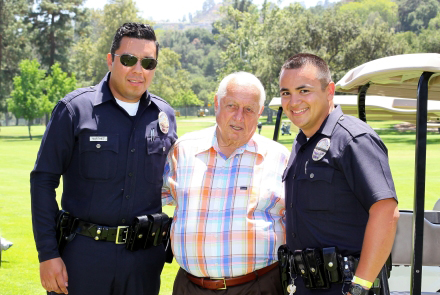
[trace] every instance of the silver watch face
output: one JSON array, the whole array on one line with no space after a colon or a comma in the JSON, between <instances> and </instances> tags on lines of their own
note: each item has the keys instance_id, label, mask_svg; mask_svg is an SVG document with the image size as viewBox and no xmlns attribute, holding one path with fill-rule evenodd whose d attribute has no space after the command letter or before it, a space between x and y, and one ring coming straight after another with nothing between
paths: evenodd
<instances>
[{"instance_id":1,"label":"silver watch face","mask_svg":"<svg viewBox=\"0 0 440 295\"><path fill-rule=\"evenodd\" d=\"M360 295L367 294L366 290L360 285L359 284L355 284L351 286L349 292L353 295Z\"/></svg>"}]
</instances>

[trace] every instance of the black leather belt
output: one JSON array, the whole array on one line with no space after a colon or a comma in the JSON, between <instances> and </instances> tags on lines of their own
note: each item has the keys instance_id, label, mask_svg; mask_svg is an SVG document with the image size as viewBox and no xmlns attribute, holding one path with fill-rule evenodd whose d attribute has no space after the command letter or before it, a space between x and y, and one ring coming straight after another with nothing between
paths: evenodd
<instances>
[{"instance_id":1,"label":"black leather belt","mask_svg":"<svg viewBox=\"0 0 440 295\"><path fill-rule=\"evenodd\" d=\"M73 225L73 232L85 236L90 237L98 241L105 241L114 242L117 244L125 244L127 240L127 237L129 226L125 226L111 227L99 225L91 223L76 219Z\"/></svg>"}]
</instances>

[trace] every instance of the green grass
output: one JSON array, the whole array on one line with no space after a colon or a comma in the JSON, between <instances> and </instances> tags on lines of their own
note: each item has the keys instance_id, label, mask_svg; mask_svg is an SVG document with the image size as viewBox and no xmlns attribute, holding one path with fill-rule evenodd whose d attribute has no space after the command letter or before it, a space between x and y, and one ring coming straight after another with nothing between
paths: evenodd
<instances>
[{"instance_id":1,"label":"green grass","mask_svg":"<svg viewBox=\"0 0 440 295\"><path fill-rule=\"evenodd\" d=\"M39 274L39 266L32 233L29 186L29 174L32 169L45 127L40 125L32 127L33 141L29 140L27 126L2 126L0 130L0 235L13 242L13 247L2 253L2 264L0 270L0 295L42 295L46 294L40 285ZM391 167L399 199L399 208L413 208L415 137L414 131L402 133L388 130L378 131L388 148ZM440 134L430 133L428 137L426 195L425 209L431 209L440 195ZM180 136L187 132L213 126L215 122L214 117L197 118L191 117L185 118L181 116L178 120L178 132ZM179 267L175 262L170 265L166 263L162 275L161 295L171 294L174 277ZM262 135L272 138L274 125L267 124L265 118L261 118L263 124ZM288 136L281 136L279 141L290 150L295 134ZM379 128L389 128L393 122L371 122L372 126ZM167 206L163 210L172 216L174 207Z\"/></svg>"}]
</instances>

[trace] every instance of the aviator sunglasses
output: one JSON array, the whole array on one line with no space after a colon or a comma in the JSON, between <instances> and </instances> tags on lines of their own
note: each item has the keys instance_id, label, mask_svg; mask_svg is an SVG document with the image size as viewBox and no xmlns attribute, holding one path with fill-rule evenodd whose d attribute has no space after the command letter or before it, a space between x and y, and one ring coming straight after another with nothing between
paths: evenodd
<instances>
[{"instance_id":1,"label":"aviator sunglasses","mask_svg":"<svg viewBox=\"0 0 440 295\"><path fill-rule=\"evenodd\" d=\"M124 54L120 55L116 54L112 54L115 56L119 56L121 64L127 67L131 67L135 65L138 61L138 59L136 56L129 54ZM152 70L156 67L158 62L155 58L145 58L141 59L141 66L146 70Z\"/></svg>"}]
</instances>

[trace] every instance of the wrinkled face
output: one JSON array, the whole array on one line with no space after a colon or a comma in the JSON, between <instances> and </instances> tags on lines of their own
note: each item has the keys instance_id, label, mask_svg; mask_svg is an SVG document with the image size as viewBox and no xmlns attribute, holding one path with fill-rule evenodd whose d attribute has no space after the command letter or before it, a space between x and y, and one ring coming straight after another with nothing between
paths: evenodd
<instances>
[{"instance_id":1,"label":"wrinkled face","mask_svg":"<svg viewBox=\"0 0 440 295\"><path fill-rule=\"evenodd\" d=\"M311 137L320 127L330 112L334 109L333 98L335 86L333 82L329 83L324 90L318 77L318 69L312 65L306 65L298 69L284 69L280 76L280 93L282 106L285 113L290 120L298 127L302 130L307 137Z\"/></svg>"},{"instance_id":2,"label":"wrinkled face","mask_svg":"<svg viewBox=\"0 0 440 295\"><path fill-rule=\"evenodd\" d=\"M147 70L143 69L140 63L140 60L145 57L156 58L156 46L154 41L142 39L123 37L121 41L120 46L115 53L119 55L126 54L130 54L135 56L138 58L138 62L132 67L127 67L121 64L120 60L120 56L114 56L114 61L112 61L112 57L110 53L107 56L107 62L109 70L111 73L109 85L113 95L122 101L134 103L138 101L149 86L154 76L155 70Z\"/></svg>"},{"instance_id":3,"label":"wrinkled face","mask_svg":"<svg viewBox=\"0 0 440 295\"><path fill-rule=\"evenodd\" d=\"M254 133L258 124L258 120L265 106L259 106L260 94L258 88L253 85L238 85L232 80L227 87L225 96L221 98L220 103L216 94L214 101L217 125L217 134L218 142L220 147L227 147L235 150L237 148L245 144L250 140Z\"/></svg>"}]
</instances>

